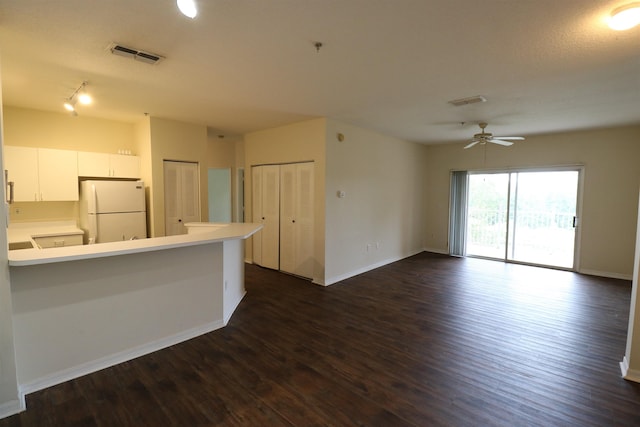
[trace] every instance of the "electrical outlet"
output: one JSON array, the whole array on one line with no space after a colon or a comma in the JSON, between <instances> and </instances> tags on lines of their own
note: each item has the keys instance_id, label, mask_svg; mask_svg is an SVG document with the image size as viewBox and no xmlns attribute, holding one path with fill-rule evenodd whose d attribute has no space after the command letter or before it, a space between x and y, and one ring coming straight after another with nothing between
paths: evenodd
<instances>
[{"instance_id":1,"label":"electrical outlet","mask_svg":"<svg viewBox=\"0 0 640 427\"><path fill-rule=\"evenodd\" d=\"M377 242L376 243L376 250L380 249L380 245L381 245L379 241Z\"/></svg>"},{"instance_id":2,"label":"electrical outlet","mask_svg":"<svg viewBox=\"0 0 640 427\"><path fill-rule=\"evenodd\" d=\"M366 245L366 252L369 252L371 250L371 246L373 246L369 243L367 244Z\"/></svg>"},{"instance_id":3,"label":"electrical outlet","mask_svg":"<svg viewBox=\"0 0 640 427\"><path fill-rule=\"evenodd\" d=\"M14 213L15 215L19 215L21 212L20 208L14 208Z\"/></svg>"}]
</instances>

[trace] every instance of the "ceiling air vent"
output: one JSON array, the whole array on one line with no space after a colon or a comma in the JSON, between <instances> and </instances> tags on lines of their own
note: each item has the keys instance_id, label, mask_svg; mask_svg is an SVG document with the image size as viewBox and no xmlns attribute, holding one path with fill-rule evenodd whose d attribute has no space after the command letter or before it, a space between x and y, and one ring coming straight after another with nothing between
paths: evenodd
<instances>
[{"instance_id":1,"label":"ceiling air vent","mask_svg":"<svg viewBox=\"0 0 640 427\"><path fill-rule=\"evenodd\" d=\"M114 43L108 47L112 54L134 59L135 60L149 64L155 64L164 58L162 56L138 50L128 47L127 47Z\"/></svg>"},{"instance_id":2,"label":"ceiling air vent","mask_svg":"<svg viewBox=\"0 0 640 427\"><path fill-rule=\"evenodd\" d=\"M488 100L484 97L479 95L477 96L476 96L449 101L449 103L457 107L476 103L486 102Z\"/></svg>"}]
</instances>

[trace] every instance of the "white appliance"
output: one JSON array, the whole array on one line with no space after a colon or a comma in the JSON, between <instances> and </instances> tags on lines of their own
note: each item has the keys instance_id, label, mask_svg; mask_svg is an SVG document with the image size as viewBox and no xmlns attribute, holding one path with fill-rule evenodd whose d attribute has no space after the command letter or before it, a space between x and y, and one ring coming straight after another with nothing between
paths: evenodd
<instances>
[{"instance_id":1,"label":"white appliance","mask_svg":"<svg viewBox=\"0 0 640 427\"><path fill-rule=\"evenodd\" d=\"M146 211L144 182L140 181L126 181L89 180L80 182L80 226L84 231L84 243L89 244L138 239L147 237L146 226Z\"/></svg>"}]
</instances>

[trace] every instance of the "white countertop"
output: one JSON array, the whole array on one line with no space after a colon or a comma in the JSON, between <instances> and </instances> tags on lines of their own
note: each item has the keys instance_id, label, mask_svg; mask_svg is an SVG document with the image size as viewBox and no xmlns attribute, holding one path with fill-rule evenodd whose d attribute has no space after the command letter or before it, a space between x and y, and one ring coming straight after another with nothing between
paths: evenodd
<instances>
[{"instance_id":1,"label":"white countertop","mask_svg":"<svg viewBox=\"0 0 640 427\"><path fill-rule=\"evenodd\" d=\"M71 261L114 256L167 249L218 242L227 240L246 239L262 228L262 224L252 223L233 223L223 224L217 223L211 225L207 231L198 230L198 232L190 234L142 239L77 246L71 246L41 249L23 249L9 251L9 266L24 266ZM192 223L188 225L198 227L207 228L208 223Z\"/></svg>"},{"instance_id":2,"label":"white countertop","mask_svg":"<svg viewBox=\"0 0 640 427\"><path fill-rule=\"evenodd\" d=\"M60 220L62 221L10 223L7 232L8 243L23 242L30 241L32 238L57 236L62 235L81 235L85 233L79 228L74 220Z\"/></svg>"}]
</instances>

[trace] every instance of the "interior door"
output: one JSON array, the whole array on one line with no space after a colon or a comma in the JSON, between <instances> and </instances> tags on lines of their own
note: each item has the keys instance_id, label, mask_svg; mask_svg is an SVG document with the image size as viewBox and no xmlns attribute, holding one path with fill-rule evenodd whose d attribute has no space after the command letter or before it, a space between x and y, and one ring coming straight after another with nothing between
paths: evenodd
<instances>
[{"instance_id":1,"label":"interior door","mask_svg":"<svg viewBox=\"0 0 640 427\"><path fill-rule=\"evenodd\" d=\"M198 164L190 162L164 161L164 188L165 210L165 235L169 236L171 235L186 234L186 230L185 223L200 221L199 183Z\"/></svg>"},{"instance_id":2,"label":"interior door","mask_svg":"<svg viewBox=\"0 0 640 427\"><path fill-rule=\"evenodd\" d=\"M314 243L313 234L313 204L314 190L313 185L314 163L299 163L281 166L280 243L280 270L304 277L313 277L313 269L314 265L313 248Z\"/></svg>"},{"instance_id":3,"label":"interior door","mask_svg":"<svg viewBox=\"0 0 640 427\"><path fill-rule=\"evenodd\" d=\"M264 267L275 269L279 269L280 265L279 255L280 237L280 165L265 165L263 166L255 166L252 171L253 186L253 221L263 224L263 229L254 235L253 246L253 259L255 263Z\"/></svg>"}]
</instances>

